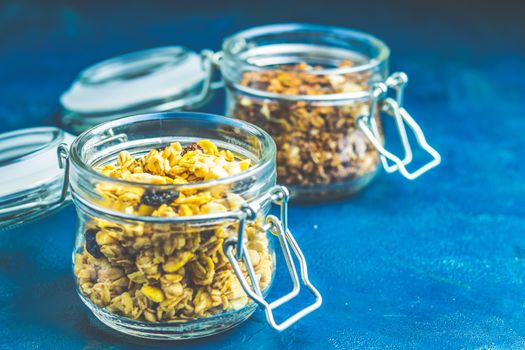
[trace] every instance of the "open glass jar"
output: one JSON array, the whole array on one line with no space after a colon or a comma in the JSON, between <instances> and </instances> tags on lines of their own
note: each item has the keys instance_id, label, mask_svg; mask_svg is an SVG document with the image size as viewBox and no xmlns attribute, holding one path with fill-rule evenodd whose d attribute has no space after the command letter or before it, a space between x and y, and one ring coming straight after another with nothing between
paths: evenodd
<instances>
[{"instance_id":1,"label":"open glass jar","mask_svg":"<svg viewBox=\"0 0 525 350\"><path fill-rule=\"evenodd\" d=\"M264 309L269 325L278 330L283 330L322 304L321 295L309 281L304 256L287 226L288 190L276 184L275 163L276 146L268 134L256 126L229 118L199 113L165 113L134 116L105 123L87 131L72 141L71 137L47 140L47 157L43 159L37 148L32 157L54 167L54 176L41 179L55 185L52 199L35 201L30 208L24 203L13 203L0 207L4 215L26 213L25 218L39 210L45 212L60 206L65 202L68 186L80 219L73 254L73 268L78 291L82 300L99 320L116 330L139 337L159 339L176 339L202 337L226 330L247 319L259 305ZM282 250L294 286L290 292L270 303L265 299L273 280L276 261L273 244L276 237ZM302 284L315 296L315 302L279 323L274 318L273 311L299 294ZM119 163L119 174L130 175L121 177L104 172ZM280 218L268 213L273 203L280 207ZM0 167L0 174L9 175L11 169ZM0 134L0 149L5 146L1 140L11 140ZM300 273L295 269L294 258L300 263ZM35 129L19 132L30 136ZM203 181L190 179L196 176L205 177Z\"/></svg>"},{"instance_id":2,"label":"open glass jar","mask_svg":"<svg viewBox=\"0 0 525 350\"><path fill-rule=\"evenodd\" d=\"M205 50L200 55L185 48L173 47L148 50L112 59L85 70L61 100L64 110L64 123L69 123L73 118L77 126L96 124L101 118L110 119L145 111L152 111L193 108L206 102L214 89L226 87L226 115L256 124L271 134L277 145L277 174L279 182L289 187L294 198L301 200L329 199L354 193L370 182L378 171L380 162L387 172L398 172L408 179L414 179L441 162L439 153L428 144L420 127L402 106L403 92L408 79L404 73L389 74L388 65L390 51L382 41L368 34L344 28L299 24L286 24L257 27L236 34L226 39L220 52ZM386 149L382 125L384 116L393 118L405 153L400 157ZM418 143L433 159L415 171L406 167L412 162L412 148L407 132L407 125ZM223 80L213 81L217 71L221 72Z\"/></svg>"},{"instance_id":3,"label":"open glass jar","mask_svg":"<svg viewBox=\"0 0 525 350\"><path fill-rule=\"evenodd\" d=\"M381 160L386 170L390 172L398 170L406 177L412 179L440 162L439 154L424 142L424 137L416 123L401 106L403 89L408 79L402 72L388 76L389 49L382 41L366 33L340 28L306 25L275 25L250 29L232 36L224 42L220 65L227 92L227 114L260 126L271 134L277 145L277 172L279 181L288 186L299 199L313 200L343 196L354 193L366 185L376 174ZM410 173L405 167L413 158L405 127L405 123L415 130L418 138L435 159L417 172ZM383 147L382 112L394 118L405 150L405 158L401 160ZM388 89L397 91L395 100L386 96ZM390 166L387 160L394 161Z\"/></svg>"}]
</instances>

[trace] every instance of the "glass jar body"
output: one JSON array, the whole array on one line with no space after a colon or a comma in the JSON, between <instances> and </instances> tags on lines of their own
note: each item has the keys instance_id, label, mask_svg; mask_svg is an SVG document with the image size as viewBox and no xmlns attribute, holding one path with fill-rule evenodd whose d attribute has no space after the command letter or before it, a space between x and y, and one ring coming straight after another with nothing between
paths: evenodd
<instances>
[{"instance_id":1,"label":"glass jar body","mask_svg":"<svg viewBox=\"0 0 525 350\"><path fill-rule=\"evenodd\" d=\"M80 221L73 257L74 270L78 292L82 300L100 321L119 331L141 337L163 339L178 339L202 337L218 333L234 327L249 317L256 310L256 305L245 294L231 267L223 249L223 241L237 234L235 222L224 221L213 224L193 223L194 227L189 228L187 223L173 224L131 222L98 214L78 204L77 209ZM261 286L265 292L269 289L273 278L275 259L273 247L265 232L261 231L256 223L247 228L246 244Z\"/></svg>"},{"instance_id":2,"label":"glass jar body","mask_svg":"<svg viewBox=\"0 0 525 350\"><path fill-rule=\"evenodd\" d=\"M117 330L136 336L159 339L179 339L206 336L226 330L245 320L257 307L245 294L224 252L223 245L226 240L237 237L239 226L236 216L243 203L259 196L275 184L275 148L261 139L258 130L233 120L196 114L198 118L179 118L168 115L151 115L128 118L95 128L82 135L72 146L71 189L80 220L73 257L74 271L79 294L84 302L102 322ZM237 178L186 186L175 186L179 196L184 198L184 210L197 210L205 199L222 207L219 212L188 216L155 216L132 212L127 205L143 198L145 191L151 191L151 184L127 183L99 175L87 169L102 166L115 160L121 149L135 155L176 142L187 144L204 138L245 157L251 158L255 163L252 170ZM266 232L261 228L269 207L264 205L257 214L257 219L248 222L244 230L245 243L261 287L266 292L270 287L275 266L275 253Z\"/></svg>"},{"instance_id":3,"label":"glass jar body","mask_svg":"<svg viewBox=\"0 0 525 350\"><path fill-rule=\"evenodd\" d=\"M374 177L379 167L379 154L357 125L357 118L370 115L371 90L375 83L386 81L388 73L388 49L382 42L366 34L344 29L304 25L287 25L262 27L242 32L227 40L223 47L224 55L221 62L221 69L226 82L227 97L227 115L256 124L270 133L277 144L277 170L279 182L289 187L297 200L316 200L351 194L361 189ZM374 113L379 132L382 128L378 116Z\"/></svg>"}]
</instances>

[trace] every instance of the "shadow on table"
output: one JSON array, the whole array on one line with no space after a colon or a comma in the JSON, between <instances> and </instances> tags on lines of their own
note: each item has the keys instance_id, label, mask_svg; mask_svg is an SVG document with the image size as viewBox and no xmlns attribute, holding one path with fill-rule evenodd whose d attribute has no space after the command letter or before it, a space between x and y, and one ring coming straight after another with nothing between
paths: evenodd
<instances>
[{"instance_id":1,"label":"shadow on table","mask_svg":"<svg viewBox=\"0 0 525 350\"><path fill-rule=\"evenodd\" d=\"M103 324L85 311L84 312L81 322L75 326L75 330L84 337L89 339L85 347L101 348L105 344L117 344L129 348L167 348L180 347L184 348L189 347L193 348L195 347L208 345L218 342L224 342L227 338L231 338L231 334L236 331L234 329L215 335L209 337L192 340L183 340L169 341L144 339L130 336L116 332Z\"/></svg>"}]
</instances>

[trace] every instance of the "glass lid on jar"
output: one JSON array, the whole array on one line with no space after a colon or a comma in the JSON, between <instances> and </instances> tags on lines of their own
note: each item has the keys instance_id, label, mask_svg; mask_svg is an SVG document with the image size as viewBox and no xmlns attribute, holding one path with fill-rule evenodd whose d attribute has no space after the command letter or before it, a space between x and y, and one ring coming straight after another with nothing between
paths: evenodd
<instances>
[{"instance_id":1,"label":"glass lid on jar","mask_svg":"<svg viewBox=\"0 0 525 350\"><path fill-rule=\"evenodd\" d=\"M62 168L62 160L74 138L73 136L57 128L51 127L38 127L9 132L0 134L0 176L4 185L0 187L0 229L4 229L42 216L62 206L65 202L67 195L67 182L64 176L65 172Z\"/></svg>"},{"instance_id":2,"label":"glass lid on jar","mask_svg":"<svg viewBox=\"0 0 525 350\"><path fill-rule=\"evenodd\" d=\"M63 108L62 122L74 132L79 132L108 120L130 115L151 112L195 108L205 102L210 94L209 84L211 76L211 67L210 60L206 59L208 52L198 53L179 46L170 46L140 51L120 56L101 62L82 71L69 89L61 96L60 101Z\"/></svg>"}]
</instances>

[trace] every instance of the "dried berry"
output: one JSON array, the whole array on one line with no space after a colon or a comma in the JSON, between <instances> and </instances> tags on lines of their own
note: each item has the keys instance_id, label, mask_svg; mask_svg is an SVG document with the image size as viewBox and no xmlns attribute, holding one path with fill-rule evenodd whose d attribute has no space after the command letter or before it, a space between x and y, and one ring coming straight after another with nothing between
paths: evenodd
<instances>
[{"instance_id":1,"label":"dried berry","mask_svg":"<svg viewBox=\"0 0 525 350\"><path fill-rule=\"evenodd\" d=\"M85 242L85 248L93 257L97 258L97 259L102 257L103 255L100 248L96 240L97 233L100 231L97 229L89 229L84 232Z\"/></svg>"},{"instance_id":2,"label":"dried berry","mask_svg":"<svg viewBox=\"0 0 525 350\"><path fill-rule=\"evenodd\" d=\"M147 188L141 197L140 202L145 205L157 207L163 204L169 204L176 200L179 196L179 192L172 190L162 190L151 188Z\"/></svg>"},{"instance_id":3,"label":"dried berry","mask_svg":"<svg viewBox=\"0 0 525 350\"><path fill-rule=\"evenodd\" d=\"M203 150L197 143L193 143L183 148L180 155L183 156L188 152L191 151L198 151L196 150L203 152Z\"/></svg>"}]
</instances>

